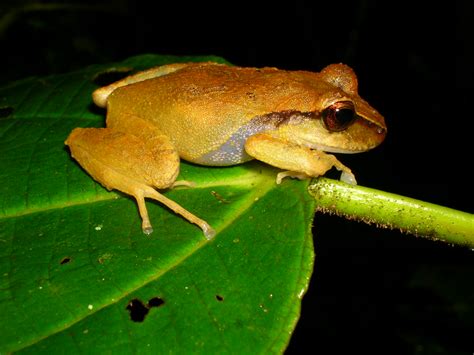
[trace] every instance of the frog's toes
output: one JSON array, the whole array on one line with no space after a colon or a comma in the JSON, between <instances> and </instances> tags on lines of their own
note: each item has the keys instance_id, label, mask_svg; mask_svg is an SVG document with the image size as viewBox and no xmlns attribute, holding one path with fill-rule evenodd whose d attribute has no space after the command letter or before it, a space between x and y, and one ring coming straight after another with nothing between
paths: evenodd
<instances>
[{"instance_id":1,"label":"frog's toes","mask_svg":"<svg viewBox=\"0 0 474 355\"><path fill-rule=\"evenodd\" d=\"M151 225L145 226L142 223L142 228L143 232L145 235L149 235L153 233L153 229Z\"/></svg>"},{"instance_id":2,"label":"frog's toes","mask_svg":"<svg viewBox=\"0 0 474 355\"><path fill-rule=\"evenodd\" d=\"M340 178L340 181L347 183L351 185L357 185L357 182L355 177L353 173L352 172L342 171Z\"/></svg>"},{"instance_id":3,"label":"frog's toes","mask_svg":"<svg viewBox=\"0 0 474 355\"><path fill-rule=\"evenodd\" d=\"M206 239L210 240L213 239L216 234L216 232L209 224L205 223L202 227L203 232L206 238Z\"/></svg>"}]
</instances>

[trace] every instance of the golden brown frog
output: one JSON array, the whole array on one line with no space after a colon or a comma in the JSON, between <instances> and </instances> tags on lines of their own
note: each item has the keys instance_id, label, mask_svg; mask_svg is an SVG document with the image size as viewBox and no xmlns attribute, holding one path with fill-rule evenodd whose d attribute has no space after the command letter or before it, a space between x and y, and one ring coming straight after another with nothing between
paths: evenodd
<instances>
[{"instance_id":1,"label":"golden brown frog","mask_svg":"<svg viewBox=\"0 0 474 355\"><path fill-rule=\"evenodd\" d=\"M319 73L303 71L286 71L273 68L244 68L212 63L185 63L160 66L133 75L94 92L93 99L98 106L107 107L106 128L75 128L66 141L73 156L93 178L109 189L116 189L136 197L142 221L143 232L152 233L144 198L156 199L191 222L200 226L209 240L214 236L214 230L205 222L155 190L191 184L185 181L176 181L179 171L180 158L202 165L223 166L239 164L252 159L256 159L284 170L277 175L277 183L287 176L303 179L323 175L332 167L342 171L341 180L351 183L356 183L352 171L327 152L346 153L364 152L379 145L387 134L383 117L357 94L357 77L348 66L341 64L329 65Z\"/></svg>"}]
</instances>

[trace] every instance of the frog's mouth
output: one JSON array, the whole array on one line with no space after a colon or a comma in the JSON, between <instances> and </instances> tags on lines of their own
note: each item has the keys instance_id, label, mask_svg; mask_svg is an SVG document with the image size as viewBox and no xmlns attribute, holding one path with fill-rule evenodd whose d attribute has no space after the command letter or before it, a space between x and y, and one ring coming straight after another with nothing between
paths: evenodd
<instances>
[{"instance_id":1,"label":"frog's mouth","mask_svg":"<svg viewBox=\"0 0 474 355\"><path fill-rule=\"evenodd\" d=\"M309 148L330 153L334 153L353 154L365 152L378 146L385 139L386 133L386 129L375 124L359 116L346 130L338 132L330 132L322 133L315 139L305 139L304 144Z\"/></svg>"}]
</instances>

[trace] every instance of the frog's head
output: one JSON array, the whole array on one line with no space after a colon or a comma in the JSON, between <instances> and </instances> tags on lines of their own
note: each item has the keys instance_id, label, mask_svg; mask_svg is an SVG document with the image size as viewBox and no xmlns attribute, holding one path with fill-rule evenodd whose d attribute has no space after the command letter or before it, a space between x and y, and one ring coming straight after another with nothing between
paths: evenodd
<instances>
[{"instance_id":1,"label":"frog's head","mask_svg":"<svg viewBox=\"0 0 474 355\"><path fill-rule=\"evenodd\" d=\"M377 146L384 140L387 130L383 116L379 113L358 95L357 88L358 88L357 77L351 68L343 64L332 64L323 69L319 74L319 79L314 87L315 98L312 109L307 112L288 112L288 118L281 122L277 130L279 134L296 143L327 152L344 153L353 153L364 152Z\"/></svg>"}]
</instances>

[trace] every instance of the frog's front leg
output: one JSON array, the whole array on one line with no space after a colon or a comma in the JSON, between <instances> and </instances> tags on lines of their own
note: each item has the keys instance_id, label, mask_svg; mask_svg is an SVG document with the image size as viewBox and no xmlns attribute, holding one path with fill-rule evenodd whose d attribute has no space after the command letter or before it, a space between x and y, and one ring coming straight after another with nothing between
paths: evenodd
<instances>
[{"instance_id":1,"label":"frog's front leg","mask_svg":"<svg viewBox=\"0 0 474 355\"><path fill-rule=\"evenodd\" d=\"M342 172L341 177L342 181L352 184L356 184L356 180L350 169L338 161L336 157L321 151L315 150L289 142L282 138L275 137L267 133L259 133L248 138L245 144L245 149L248 154L258 160L288 171L280 172L277 176L277 184L285 177L295 177L301 179L320 176L325 174L328 170L334 167Z\"/></svg>"},{"instance_id":2,"label":"frog's front leg","mask_svg":"<svg viewBox=\"0 0 474 355\"><path fill-rule=\"evenodd\" d=\"M153 187L161 189L168 188L178 185L185 185L189 183L175 181L179 171L179 157L168 138L162 135L153 136L149 141L143 139L140 134L136 135L124 132L118 126L113 128L77 128L72 131L66 142L70 149L72 155L89 174L109 190L116 189L132 196L136 199L142 219L142 228L145 234L150 234L153 230L148 215L144 199L148 197L157 200L192 223L197 224L203 231L207 239L211 239L215 233L208 223L192 214L175 202L158 193ZM151 134L147 130L141 134Z\"/></svg>"}]
</instances>

